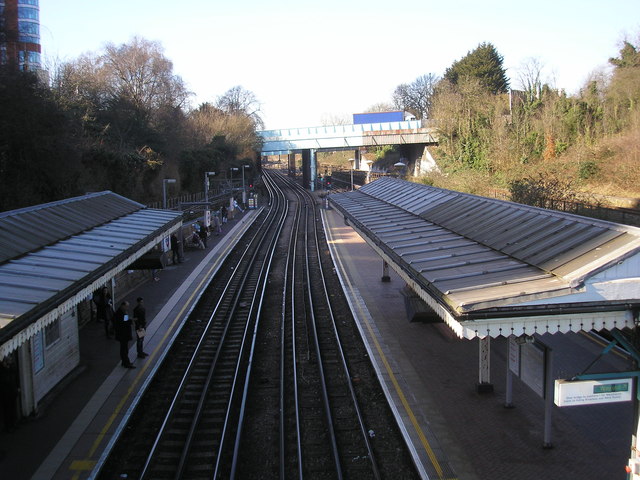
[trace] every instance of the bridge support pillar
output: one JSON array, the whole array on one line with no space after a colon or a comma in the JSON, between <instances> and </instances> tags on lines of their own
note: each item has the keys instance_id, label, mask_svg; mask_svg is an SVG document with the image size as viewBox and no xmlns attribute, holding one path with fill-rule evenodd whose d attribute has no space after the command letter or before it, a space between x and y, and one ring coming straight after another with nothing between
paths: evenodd
<instances>
[{"instance_id":1,"label":"bridge support pillar","mask_svg":"<svg viewBox=\"0 0 640 480\"><path fill-rule=\"evenodd\" d=\"M361 168L361 153L360 149L356 149L354 155L354 162L353 169L358 170L362 169Z\"/></svg>"},{"instance_id":2,"label":"bridge support pillar","mask_svg":"<svg viewBox=\"0 0 640 480\"><path fill-rule=\"evenodd\" d=\"M309 187L311 192L315 191L316 180L318 176L317 171L317 163L316 150L311 148L310 153L310 172Z\"/></svg>"},{"instance_id":3,"label":"bridge support pillar","mask_svg":"<svg viewBox=\"0 0 640 480\"><path fill-rule=\"evenodd\" d=\"M293 177L295 177L296 171L295 155L294 153L290 153L287 155L288 159L288 176Z\"/></svg>"},{"instance_id":4,"label":"bridge support pillar","mask_svg":"<svg viewBox=\"0 0 640 480\"><path fill-rule=\"evenodd\" d=\"M303 186L313 191L315 190L315 183L317 176L317 168L316 149L303 149L302 152L302 160Z\"/></svg>"}]
</instances>

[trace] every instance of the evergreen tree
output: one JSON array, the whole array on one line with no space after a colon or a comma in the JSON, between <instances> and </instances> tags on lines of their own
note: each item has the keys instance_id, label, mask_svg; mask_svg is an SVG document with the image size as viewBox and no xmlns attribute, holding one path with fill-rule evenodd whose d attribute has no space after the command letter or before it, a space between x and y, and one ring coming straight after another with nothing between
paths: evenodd
<instances>
[{"instance_id":1,"label":"evergreen tree","mask_svg":"<svg viewBox=\"0 0 640 480\"><path fill-rule=\"evenodd\" d=\"M497 51L493 45L485 42L480 44L476 49L470 52L463 58L455 62L445 71L444 78L454 85L456 85L465 78L475 78L490 92L495 94L508 92L509 82L507 78L505 69L503 67L503 58Z\"/></svg>"}]
</instances>

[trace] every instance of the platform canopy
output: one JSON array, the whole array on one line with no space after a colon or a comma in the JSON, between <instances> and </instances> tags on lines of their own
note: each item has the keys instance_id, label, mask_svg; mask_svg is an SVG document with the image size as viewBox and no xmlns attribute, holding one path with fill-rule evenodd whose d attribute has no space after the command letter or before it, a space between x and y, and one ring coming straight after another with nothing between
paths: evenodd
<instances>
[{"instance_id":1,"label":"platform canopy","mask_svg":"<svg viewBox=\"0 0 640 480\"><path fill-rule=\"evenodd\" d=\"M356 191L329 195L329 200L358 232L400 275L437 315L460 336L466 338L607 329L633 327L640 308L640 229L565 213L440 189L384 176Z\"/></svg>"},{"instance_id":2,"label":"platform canopy","mask_svg":"<svg viewBox=\"0 0 640 480\"><path fill-rule=\"evenodd\" d=\"M0 213L0 360L21 344L92 293L157 245L167 236L179 229L182 222L182 212L152 209L109 191L105 191L32 207Z\"/></svg>"}]
</instances>

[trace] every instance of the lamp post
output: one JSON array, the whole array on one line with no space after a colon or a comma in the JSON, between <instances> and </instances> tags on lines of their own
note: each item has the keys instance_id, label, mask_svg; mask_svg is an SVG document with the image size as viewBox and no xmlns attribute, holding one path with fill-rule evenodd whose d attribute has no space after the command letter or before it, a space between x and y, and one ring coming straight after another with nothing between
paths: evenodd
<instances>
[{"instance_id":1,"label":"lamp post","mask_svg":"<svg viewBox=\"0 0 640 480\"><path fill-rule=\"evenodd\" d=\"M209 200L208 198L209 180L209 176L212 176L216 174L216 172L210 171L209 172L205 172L204 183L205 202L208 204Z\"/></svg>"},{"instance_id":2,"label":"lamp post","mask_svg":"<svg viewBox=\"0 0 640 480\"><path fill-rule=\"evenodd\" d=\"M209 175L215 175L215 172L211 171L207 171L209 172L205 172L204 183L204 187L205 205L204 209L203 222L206 229L210 226L210 222L209 199Z\"/></svg>"},{"instance_id":3,"label":"lamp post","mask_svg":"<svg viewBox=\"0 0 640 480\"><path fill-rule=\"evenodd\" d=\"M234 171L238 171L240 169L237 167L232 167L230 168L231 174L231 181L232 191L233 189L233 173Z\"/></svg>"},{"instance_id":4,"label":"lamp post","mask_svg":"<svg viewBox=\"0 0 640 480\"><path fill-rule=\"evenodd\" d=\"M394 166L398 172L399 177L402 178L403 178L404 175L403 175L405 167L406 167L405 163L401 162L398 162L394 164Z\"/></svg>"},{"instance_id":5,"label":"lamp post","mask_svg":"<svg viewBox=\"0 0 640 480\"><path fill-rule=\"evenodd\" d=\"M229 210L234 212L235 208L234 202L233 183L233 172L238 170L240 169L236 167L232 167L230 168L231 174L231 194Z\"/></svg>"},{"instance_id":6,"label":"lamp post","mask_svg":"<svg viewBox=\"0 0 640 480\"><path fill-rule=\"evenodd\" d=\"M354 158L350 158L349 160L350 164L350 179L351 191L355 190L354 189L353 178L353 172L356 160Z\"/></svg>"},{"instance_id":7,"label":"lamp post","mask_svg":"<svg viewBox=\"0 0 640 480\"><path fill-rule=\"evenodd\" d=\"M365 160L365 162L367 166L367 171L365 183L367 183L367 185L370 181L371 165L373 164L373 161L369 160Z\"/></svg>"},{"instance_id":8,"label":"lamp post","mask_svg":"<svg viewBox=\"0 0 640 480\"><path fill-rule=\"evenodd\" d=\"M245 177L244 172L246 168L250 168L250 165L243 165L242 168L242 188L243 186L242 199L243 207L247 206L246 205L246 194L245 181Z\"/></svg>"},{"instance_id":9,"label":"lamp post","mask_svg":"<svg viewBox=\"0 0 640 480\"><path fill-rule=\"evenodd\" d=\"M167 209L166 187L166 186L169 182L171 184L176 183L176 179L171 178L165 179L167 178L163 179L163 209Z\"/></svg>"}]
</instances>

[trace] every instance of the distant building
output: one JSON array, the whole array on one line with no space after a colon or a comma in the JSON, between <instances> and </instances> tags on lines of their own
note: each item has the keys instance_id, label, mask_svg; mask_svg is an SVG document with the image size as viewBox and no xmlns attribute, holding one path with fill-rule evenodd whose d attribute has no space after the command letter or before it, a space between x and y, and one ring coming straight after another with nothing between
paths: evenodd
<instances>
[{"instance_id":1,"label":"distant building","mask_svg":"<svg viewBox=\"0 0 640 480\"><path fill-rule=\"evenodd\" d=\"M29 70L36 71L41 69L41 56L39 10L39 0L0 0L0 64L14 64L21 70Z\"/></svg>"}]
</instances>

